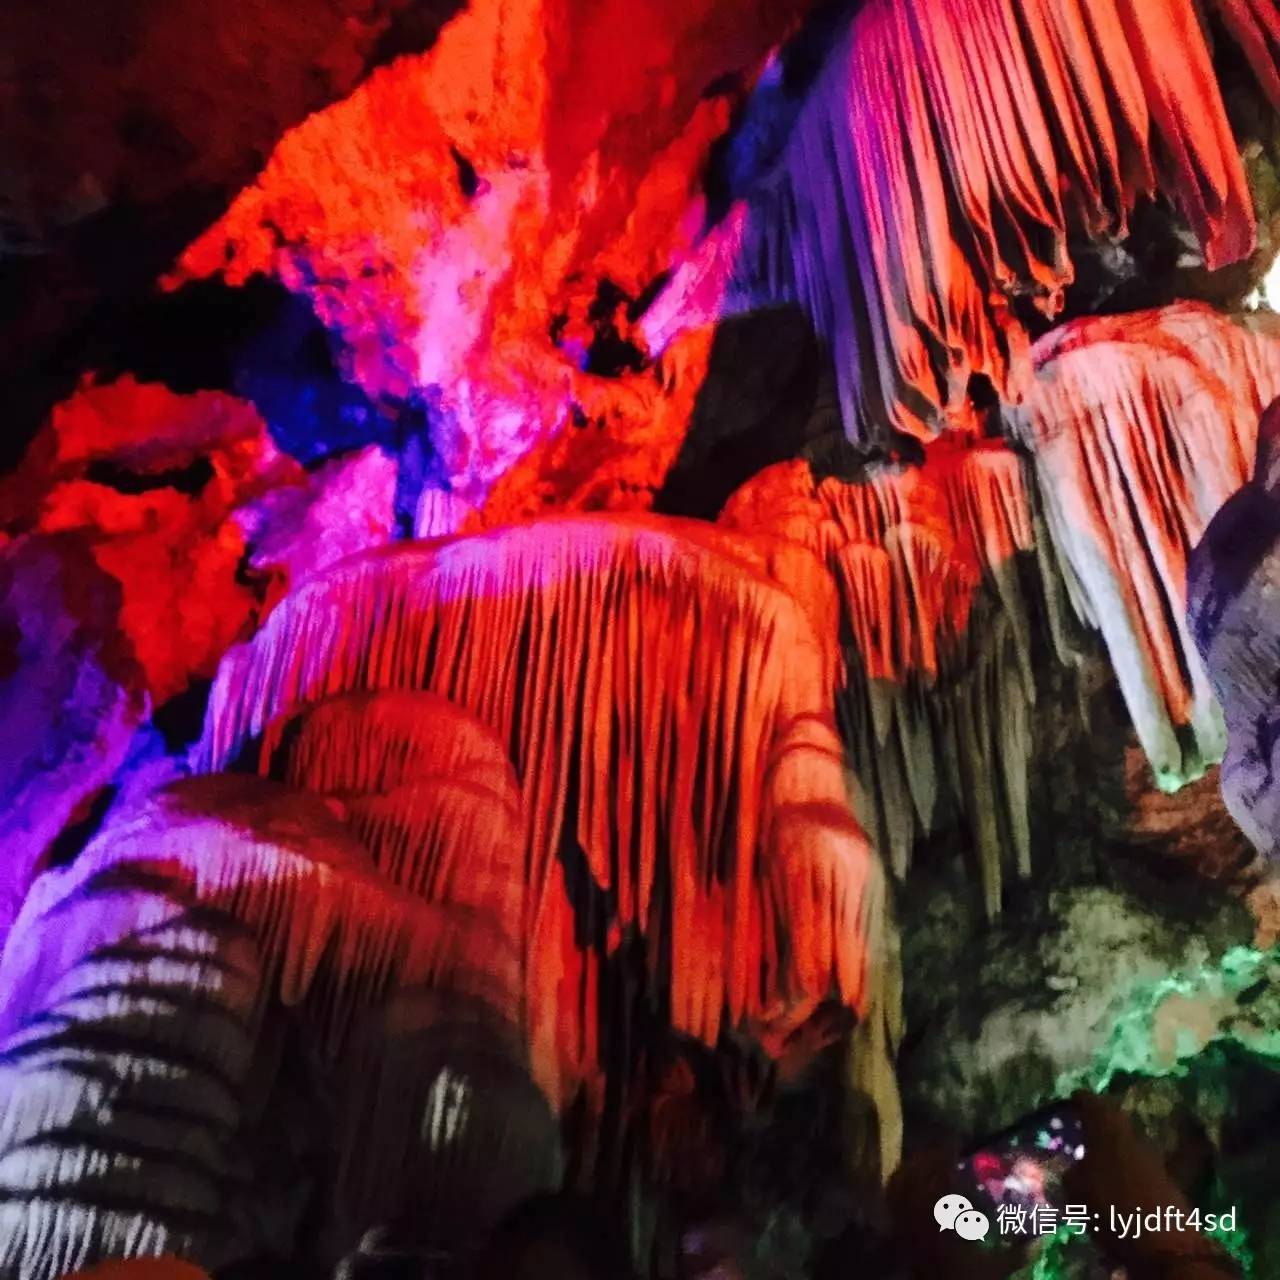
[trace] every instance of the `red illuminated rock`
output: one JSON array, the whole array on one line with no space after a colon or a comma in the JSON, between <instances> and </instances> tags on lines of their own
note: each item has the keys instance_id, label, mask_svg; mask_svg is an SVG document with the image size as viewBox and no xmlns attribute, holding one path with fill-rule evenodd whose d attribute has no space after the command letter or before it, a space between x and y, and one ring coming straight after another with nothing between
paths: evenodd
<instances>
[{"instance_id":1,"label":"red illuminated rock","mask_svg":"<svg viewBox=\"0 0 1280 1280\"><path fill-rule=\"evenodd\" d=\"M393 883L431 902L448 903L482 914L515 945L521 937L525 919L526 877L522 802L513 768L496 736L479 720L441 697L393 689L379 693L345 695L319 703L286 724L271 726L263 745L262 767L300 790L331 797L380 870Z\"/></svg>"},{"instance_id":2,"label":"red illuminated rock","mask_svg":"<svg viewBox=\"0 0 1280 1280\"><path fill-rule=\"evenodd\" d=\"M120 625L142 666L153 701L159 703L184 689L194 676L211 676L223 652L242 633L258 604L257 595L238 574L247 549L240 529L228 518L236 506L264 496L271 488L300 484L302 469L276 450L259 415L249 405L213 391L186 396L126 377L108 385L86 385L56 409L20 469L3 482L0 501L10 521L45 532L72 535L86 546L99 566L121 585Z\"/></svg>"},{"instance_id":3,"label":"red illuminated rock","mask_svg":"<svg viewBox=\"0 0 1280 1280\"><path fill-rule=\"evenodd\" d=\"M0 505L14 526L77 536L123 591L120 624L146 673L147 686L157 704L183 691L193 678L211 677L224 651L250 628L259 611L295 580L346 556L393 538L397 461L374 447L307 472L276 448L259 414L246 402L214 391L183 395L126 376L111 384L87 385L55 409L20 470L0 483Z\"/></svg>"},{"instance_id":4,"label":"red illuminated rock","mask_svg":"<svg viewBox=\"0 0 1280 1280\"><path fill-rule=\"evenodd\" d=\"M236 577L246 550L238 529L225 521L225 509L166 488L137 495L123 495L111 487L86 481L72 481L52 489L39 527L43 532L70 533L82 538L103 570L121 584L123 596L120 624L145 672L147 686L157 704L184 690L194 676L211 676L222 654L245 630L258 603L255 594Z\"/></svg>"},{"instance_id":5,"label":"red illuminated rock","mask_svg":"<svg viewBox=\"0 0 1280 1280\"><path fill-rule=\"evenodd\" d=\"M746 539L691 522L578 517L392 550L348 562L286 596L253 642L228 654L213 690L203 747L205 764L217 768L283 714L344 690L427 689L468 708L509 744L524 796L530 892L525 931L533 1060L539 1083L562 1102L600 1070L598 1012L600 965L633 933L645 940L651 982L669 997L672 1026L713 1044L723 1022L775 1036L832 996L862 1012L870 1025L892 1016L893 994L884 970L889 952L880 868L846 805L840 747L830 717L832 662L805 609L745 555ZM897 1130L887 1125L884 1158L890 1165ZM601 892L616 906L596 920ZM586 951L576 930L593 921Z\"/></svg>"},{"instance_id":6,"label":"red illuminated rock","mask_svg":"<svg viewBox=\"0 0 1280 1280\"><path fill-rule=\"evenodd\" d=\"M395 401L433 389L439 396L432 441L452 490L475 506L525 453L557 437L577 417L621 420L627 441L649 422L657 385L649 372L606 378L582 372L592 337L588 314L602 280L634 299L665 267L709 146L729 122L727 101L701 95L718 78L754 63L807 6L799 0L758 0L730 11L710 0L643 6L575 0L566 10L508 0L480 0L446 26L432 51L380 70L340 105L315 115L281 142L257 182L184 254L170 283L218 274L234 285L258 270L310 295L320 317L346 344L346 373L372 395ZM631 323L619 313L621 339Z\"/></svg>"},{"instance_id":7,"label":"red illuminated rock","mask_svg":"<svg viewBox=\"0 0 1280 1280\"><path fill-rule=\"evenodd\" d=\"M906 873L916 833L932 831L940 792L953 794L971 823L989 913L999 910L1002 870L1009 850L1021 875L1031 871L1026 773L1032 701L1029 626L1014 559L1035 547L1022 460L1001 442L977 443L949 436L928 446L923 466L876 466L849 480L831 477L816 481L808 464L798 461L767 469L730 498L720 522L740 529L769 529L810 549L828 566L839 587L841 632L852 639L845 656L846 680L839 696L841 726L857 778L860 816L899 875Z\"/></svg>"}]
</instances>

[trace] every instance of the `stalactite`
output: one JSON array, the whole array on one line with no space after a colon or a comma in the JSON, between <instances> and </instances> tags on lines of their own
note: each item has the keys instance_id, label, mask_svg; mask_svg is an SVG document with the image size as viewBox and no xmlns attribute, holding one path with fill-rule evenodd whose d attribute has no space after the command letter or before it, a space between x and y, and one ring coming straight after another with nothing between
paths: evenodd
<instances>
[{"instance_id":1,"label":"stalactite","mask_svg":"<svg viewBox=\"0 0 1280 1280\"><path fill-rule=\"evenodd\" d=\"M1027 337L1012 304L1024 297L1052 318L1073 275L1067 233L1120 237L1140 196L1167 195L1187 221L1210 268L1248 257L1256 237L1252 204L1193 0L873 0L859 8L807 95L780 161L676 269L671 284L642 321L652 350L660 350L682 329L764 303L799 301L834 351L846 433L857 440L897 429L926 439L945 427L972 429L971 377L984 375L1005 399L1015 398L1025 378ZM1275 32L1280 20L1274 0L1213 0L1267 90L1278 91Z\"/></svg>"},{"instance_id":2,"label":"stalactite","mask_svg":"<svg viewBox=\"0 0 1280 1280\"><path fill-rule=\"evenodd\" d=\"M722 1022L771 1029L806 1016L827 997L866 1010L886 927L881 871L844 802L839 746L831 723L832 651L813 631L811 611L751 563L745 536L690 522L579 516L387 551L349 561L287 596L252 642L229 653L212 690L201 755L215 769L288 712L348 690L427 689L471 710L509 744L525 800L529 903L526 929L534 1065L550 1096L562 1100L601 1069L597 1016L601 964L632 934L644 938L651 981L669 1003L672 1026L713 1044Z\"/></svg>"},{"instance_id":3,"label":"stalactite","mask_svg":"<svg viewBox=\"0 0 1280 1280\"><path fill-rule=\"evenodd\" d=\"M415 508L414 536L421 539L452 535L467 527L476 514L473 506L451 492L433 487L427 487L422 490Z\"/></svg>"},{"instance_id":4,"label":"stalactite","mask_svg":"<svg viewBox=\"0 0 1280 1280\"><path fill-rule=\"evenodd\" d=\"M309 1004L325 1039L337 1043L358 1008L380 1000L398 984L429 981L489 1000L498 1008L518 1012L519 982L515 955L497 927L471 913L429 905L392 887L373 867L367 852L320 803L266 782L242 778L212 777L184 780L138 802L111 822L69 868L48 872L33 886L0 961L0 986L9 996L0 1013L0 1034L12 1031L36 1011L70 965L122 929L155 927L186 910L216 910L235 919L255 940L266 972L264 992L288 1005ZM164 892L146 896L156 883Z\"/></svg>"},{"instance_id":5,"label":"stalactite","mask_svg":"<svg viewBox=\"0 0 1280 1280\"><path fill-rule=\"evenodd\" d=\"M444 698L416 691L389 690L372 693L349 693L306 708L305 713L270 727L262 742L260 770L296 789L316 793L362 793L385 794L411 782L433 777L450 777L492 790L501 803L512 797L517 787L514 771L502 745L483 721Z\"/></svg>"},{"instance_id":6,"label":"stalactite","mask_svg":"<svg viewBox=\"0 0 1280 1280\"><path fill-rule=\"evenodd\" d=\"M256 947L235 918L187 906L141 876L93 895L72 896L41 921L50 951L49 931L87 942L42 991L22 1025L0 1041L0 1275L22 1280L51 1280L101 1259L177 1253L216 1266L245 1244L237 1228L237 1198L248 1194L235 1171L235 1142L241 1129L260 1011L262 974ZM24 955L34 941L19 928L10 946Z\"/></svg>"},{"instance_id":7,"label":"stalactite","mask_svg":"<svg viewBox=\"0 0 1280 1280\"><path fill-rule=\"evenodd\" d=\"M0 1012L0 1274L48 1280L101 1258L178 1253L212 1267L269 1242L241 1238L246 1212L238 1143L264 1084L255 1078L260 1029L268 1011L294 1005L328 1062L353 1062L352 1031L408 994L505 1031L512 1072L523 1072L518 955L512 939L487 913L456 903L432 906L393 888L323 803L256 779L221 776L185 780L123 808L69 868L45 872L31 892L0 960L0 986L7 998ZM456 740L442 755L466 756Z\"/></svg>"},{"instance_id":8,"label":"stalactite","mask_svg":"<svg viewBox=\"0 0 1280 1280\"><path fill-rule=\"evenodd\" d=\"M298 789L330 795L339 802L346 821L388 880L429 902L454 905L480 913L514 942L521 936L525 901L524 821L517 778L500 742L479 720L442 698L408 690L336 697L306 710L282 730L267 733L263 743L280 742L274 758L264 749L263 766Z\"/></svg>"},{"instance_id":9,"label":"stalactite","mask_svg":"<svg viewBox=\"0 0 1280 1280\"><path fill-rule=\"evenodd\" d=\"M906 874L916 833L932 830L941 795L956 798L970 821L989 913L999 910L1003 849L1012 849L1019 874L1029 874L1030 844L1026 803L1029 710L1034 700L1028 623L1015 557L1033 548L1033 525L1020 458L1001 443L974 444L949 438L930 444L922 467L873 467L851 482L832 477L817 481L805 462L781 464L762 473L731 498L720 519L734 528L772 527L818 553L831 568L840 592L841 624L847 638L845 687L840 697L841 725L855 773L858 813L898 875Z\"/></svg>"},{"instance_id":10,"label":"stalactite","mask_svg":"<svg viewBox=\"0 0 1280 1280\"><path fill-rule=\"evenodd\" d=\"M1274 321L1233 319L1194 303L1163 310L1074 322L1044 338L1034 351L1037 375L1014 424L1033 454L1049 532L1065 573L1068 595L1081 621L1101 632L1142 745L1160 786L1173 790L1221 758L1224 746L1223 720L1185 622L1187 557L1216 510L1248 478L1260 412L1280 390L1280 328Z\"/></svg>"}]
</instances>

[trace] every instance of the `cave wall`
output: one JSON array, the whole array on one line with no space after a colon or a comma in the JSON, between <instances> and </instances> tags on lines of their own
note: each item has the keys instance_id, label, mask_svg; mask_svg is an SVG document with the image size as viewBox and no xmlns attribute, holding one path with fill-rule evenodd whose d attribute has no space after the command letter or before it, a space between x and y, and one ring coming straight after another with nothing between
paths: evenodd
<instances>
[{"instance_id":1,"label":"cave wall","mask_svg":"<svg viewBox=\"0 0 1280 1280\"><path fill-rule=\"evenodd\" d=\"M871 1275L952 1274L902 1207L921 1166L1081 1087L1119 1102L1187 1202L1236 1195L1263 1274L1276 1249L1258 1120L1273 1093L1272 653L1270 404L1280 390L1280 327L1247 304L1275 244L1275 7L1060 0L1029 5L472 2L235 3L13 8L2 15L0 222L6 416L0 495L0 991L0 1274L56 1277L104 1258L182 1255L219 1274L257 1263L310 1275L580 1267L583 1274L818 1276L857 1256Z\"/></svg>"}]
</instances>

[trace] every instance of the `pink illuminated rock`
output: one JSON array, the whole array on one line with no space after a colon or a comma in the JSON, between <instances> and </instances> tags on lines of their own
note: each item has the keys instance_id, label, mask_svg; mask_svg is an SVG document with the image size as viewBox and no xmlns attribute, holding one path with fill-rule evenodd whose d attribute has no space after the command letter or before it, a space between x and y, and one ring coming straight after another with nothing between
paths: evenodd
<instances>
[{"instance_id":1,"label":"pink illuminated rock","mask_svg":"<svg viewBox=\"0 0 1280 1280\"><path fill-rule=\"evenodd\" d=\"M459 496L477 507L517 460L560 436L580 414L635 435L647 425L658 384L648 370L612 378L583 371L591 336L588 314L602 281L634 300L661 273L683 232L680 223L711 145L729 123L730 103L703 90L732 71L750 69L808 7L804 0L760 0L728 8L714 0L645 5L574 0L567 6L478 0L446 26L432 50L378 71L342 104L315 115L283 139L254 185L182 257L169 283L220 275L234 286L261 271L310 296L322 321L345 342L344 373L376 399L397 401L430 391L436 400L431 439L445 478ZM682 435L696 383L679 396ZM514 515L508 497L499 520ZM631 324L619 314L621 337Z\"/></svg>"},{"instance_id":2,"label":"pink illuminated rock","mask_svg":"<svg viewBox=\"0 0 1280 1280\"><path fill-rule=\"evenodd\" d=\"M48 870L30 891L0 962L0 1132L0 1269L43 1280L102 1259L176 1254L214 1269L281 1246L268 1235L271 1207L285 1236L297 1229L296 1208L284 1213L272 1188L252 1188L237 1174L275 1119L265 1105L272 1093L285 1008L311 1059L336 1069L357 1026L405 988L444 1012L471 1009L515 1046L505 1065L519 1075L523 1063L515 948L501 932L467 908L440 908L395 888L323 802L254 778L210 777L182 781L119 809L71 867ZM442 1065L456 1059L441 1035L430 1042Z\"/></svg>"},{"instance_id":3,"label":"pink illuminated rock","mask_svg":"<svg viewBox=\"0 0 1280 1280\"><path fill-rule=\"evenodd\" d=\"M390 542L396 532L394 507L397 467L395 459L373 445L354 455L334 460L306 475L299 484L277 487L247 506L237 508L234 518L251 550L248 561L255 570L278 579L280 589L347 556Z\"/></svg>"},{"instance_id":4,"label":"pink illuminated rock","mask_svg":"<svg viewBox=\"0 0 1280 1280\"><path fill-rule=\"evenodd\" d=\"M1276 602L1280 589L1280 489L1277 485L1280 432L1280 407L1274 402L1263 416L1252 475L1213 517L1196 547L1189 566L1188 620L1226 719L1226 749L1221 772L1222 793L1229 811L1256 848L1271 861L1280 858L1280 692L1280 628L1277 624Z\"/></svg>"},{"instance_id":5,"label":"pink illuminated rock","mask_svg":"<svg viewBox=\"0 0 1280 1280\"><path fill-rule=\"evenodd\" d=\"M771 302L799 301L834 352L846 433L859 440L899 431L927 439L945 427L974 428L969 379L981 374L1008 400L1016 400L1026 378L1028 336L1014 309L1024 299L1052 318L1074 273L1067 236L1122 237L1139 198L1162 193L1180 210L1210 268L1241 260L1253 250L1255 231L1251 199L1193 0L875 0L859 7L807 93L779 162L701 244L678 262L670 286L640 322L652 351L662 350L678 331ZM1271 0L1213 2L1245 49L1264 88L1276 88L1276 8Z\"/></svg>"}]
</instances>

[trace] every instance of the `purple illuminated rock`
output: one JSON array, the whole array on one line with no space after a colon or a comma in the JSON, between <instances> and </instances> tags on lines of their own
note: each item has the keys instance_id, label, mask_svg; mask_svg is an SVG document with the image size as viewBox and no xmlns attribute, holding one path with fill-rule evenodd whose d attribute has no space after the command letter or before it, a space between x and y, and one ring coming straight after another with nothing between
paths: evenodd
<instances>
[{"instance_id":1,"label":"purple illuminated rock","mask_svg":"<svg viewBox=\"0 0 1280 1280\"><path fill-rule=\"evenodd\" d=\"M304 484L276 488L235 515L251 548L250 561L254 569L281 577L285 586L346 557L391 541L395 528L394 504L397 468L395 459L374 446L327 464L306 477Z\"/></svg>"},{"instance_id":2,"label":"purple illuminated rock","mask_svg":"<svg viewBox=\"0 0 1280 1280\"><path fill-rule=\"evenodd\" d=\"M1278 400L1266 411L1261 422L1254 476L1218 511L1192 555L1188 570L1188 612L1195 640L1204 659L1226 719L1228 740L1221 773L1223 793L1228 809L1256 847L1267 857L1280 857L1280 537L1280 404Z\"/></svg>"},{"instance_id":3,"label":"purple illuminated rock","mask_svg":"<svg viewBox=\"0 0 1280 1280\"><path fill-rule=\"evenodd\" d=\"M65 826L83 816L96 793L107 784L124 758L132 736L147 711L140 670L118 628L120 586L97 566L86 546L69 538L28 538L13 542L0 553L0 945L36 872Z\"/></svg>"}]
</instances>

